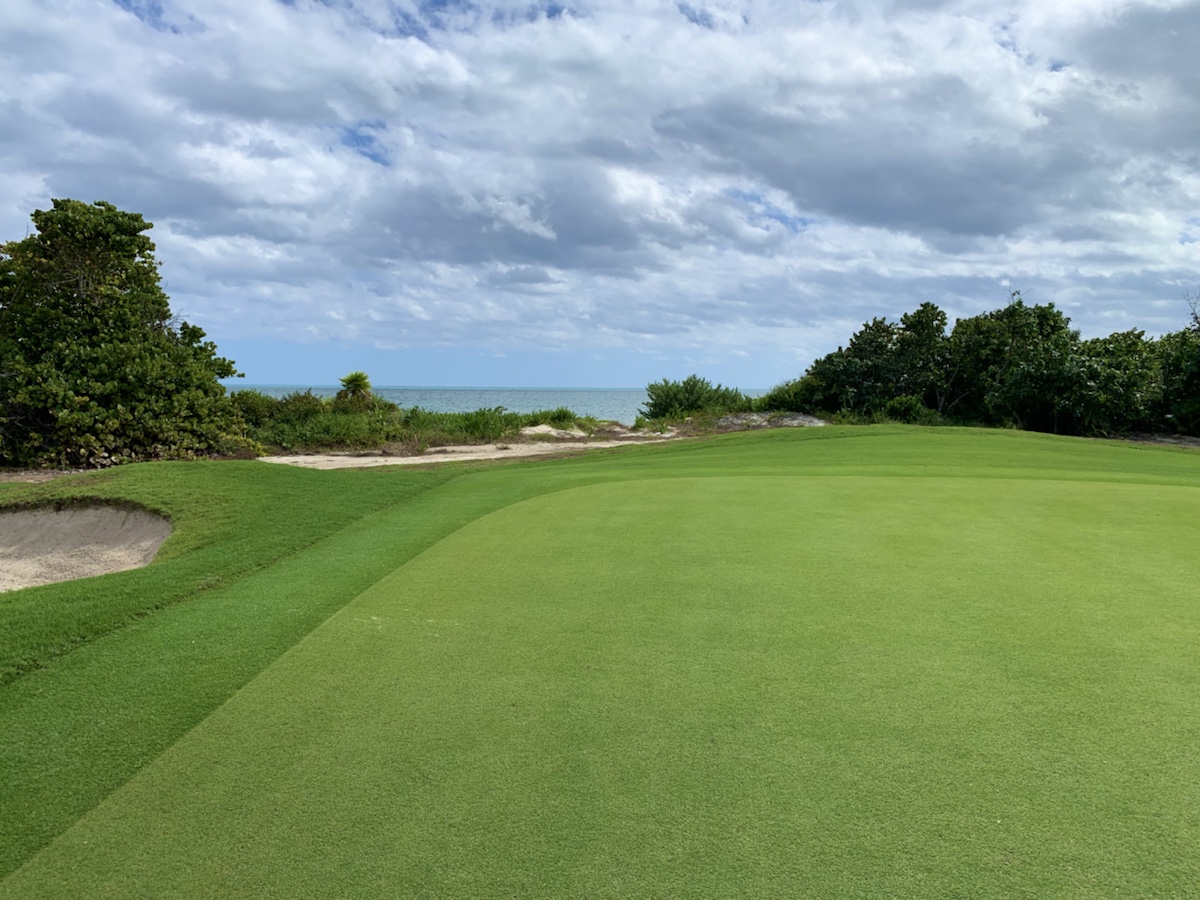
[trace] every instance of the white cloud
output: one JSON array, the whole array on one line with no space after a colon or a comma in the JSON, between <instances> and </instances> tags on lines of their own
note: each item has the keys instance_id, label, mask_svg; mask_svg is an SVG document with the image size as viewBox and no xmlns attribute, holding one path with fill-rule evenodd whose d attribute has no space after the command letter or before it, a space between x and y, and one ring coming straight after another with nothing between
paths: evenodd
<instances>
[{"instance_id":1,"label":"white cloud","mask_svg":"<svg viewBox=\"0 0 1200 900\"><path fill-rule=\"evenodd\" d=\"M151 218L173 302L216 335L325 338L390 346L469 343L512 354L531 344L645 349L672 359L724 353L775 378L769 355L800 367L872 315L896 315L929 298L965 315L1003 303L1005 282L1064 305L1086 333L1138 326L1161 332L1182 324L1182 285L1200 283L1200 78L1192 61L1200 14L1197 2L887 2L787 3L768 0L425 3L414 0L294 1L9 0L0 11L0 218L8 237L24 234L29 211L57 196L110 200Z\"/></svg>"}]
</instances>

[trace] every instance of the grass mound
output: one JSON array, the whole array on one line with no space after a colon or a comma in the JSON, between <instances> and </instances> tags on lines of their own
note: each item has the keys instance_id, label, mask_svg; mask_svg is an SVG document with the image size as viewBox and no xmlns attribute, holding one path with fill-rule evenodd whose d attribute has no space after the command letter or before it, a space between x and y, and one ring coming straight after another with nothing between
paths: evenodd
<instances>
[{"instance_id":1,"label":"grass mound","mask_svg":"<svg viewBox=\"0 0 1200 900\"><path fill-rule=\"evenodd\" d=\"M52 808L59 816L11 865L0 896L889 896L1174 896L1200 883L1197 662L1196 563L1190 526L1200 512L1200 455L1001 432L826 428L818 432L769 432L538 464L477 469L386 503L313 544L194 600L147 615L15 679L0 697L6 801L26 829ZM46 730L99 727L84 712L101 699L123 721L127 740L71 770L85 783L105 766L110 787L73 806L44 786L36 809L29 784L61 775L70 754L42 758ZM399 473L337 473L378 487ZM181 713L165 724L140 706ZM274 621L270 635L251 626L259 615ZM191 665L202 671L163 687ZM293 605L307 624L287 622Z\"/></svg>"}]
</instances>

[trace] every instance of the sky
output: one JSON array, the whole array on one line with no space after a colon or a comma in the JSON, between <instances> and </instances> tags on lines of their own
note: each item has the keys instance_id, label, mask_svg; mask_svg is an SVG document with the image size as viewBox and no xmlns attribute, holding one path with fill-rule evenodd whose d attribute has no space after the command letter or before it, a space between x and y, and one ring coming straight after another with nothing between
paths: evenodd
<instances>
[{"instance_id":1,"label":"sky","mask_svg":"<svg viewBox=\"0 0 1200 900\"><path fill-rule=\"evenodd\" d=\"M333 384L347 371L365 369L376 385L631 387L695 372L725 385L760 389L794 377L876 315L893 319L929 300L957 319L1003 306L1011 292L1064 309L1086 338L1138 327L1153 335L1183 328L1200 275L1200 0L948 0L578 0L4 0L0 5L0 241L27 235L30 213L57 198L109 201L148 218L173 312L203 328L252 384Z\"/></svg>"}]
</instances>

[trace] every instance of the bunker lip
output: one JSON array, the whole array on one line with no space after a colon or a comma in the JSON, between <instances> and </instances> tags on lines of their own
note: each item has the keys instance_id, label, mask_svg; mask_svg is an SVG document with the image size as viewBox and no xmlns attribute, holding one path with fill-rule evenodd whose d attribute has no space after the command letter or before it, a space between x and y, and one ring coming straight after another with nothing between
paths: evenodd
<instances>
[{"instance_id":1,"label":"bunker lip","mask_svg":"<svg viewBox=\"0 0 1200 900\"><path fill-rule=\"evenodd\" d=\"M171 525L166 519L142 509L111 505L87 505L58 509L51 507L0 510L0 592L104 574L145 566L153 559L161 544L171 534Z\"/></svg>"}]
</instances>

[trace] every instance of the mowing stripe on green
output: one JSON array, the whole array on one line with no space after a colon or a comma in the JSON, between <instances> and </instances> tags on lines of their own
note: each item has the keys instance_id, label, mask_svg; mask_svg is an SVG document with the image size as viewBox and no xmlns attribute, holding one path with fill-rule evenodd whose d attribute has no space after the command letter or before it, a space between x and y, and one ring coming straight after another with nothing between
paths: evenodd
<instances>
[{"instance_id":1,"label":"mowing stripe on green","mask_svg":"<svg viewBox=\"0 0 1200 900\"><path fill-rule=\"evenodd\" d=\"M772 476L645 479L563 490L493 511L450 535L360 595L0 886L0 897L789 896L834 897L1188 896L1200 885L1200 622L1195 545L1200 489L1162 485L958 478Z\"/></svg>"}]
</instances>

